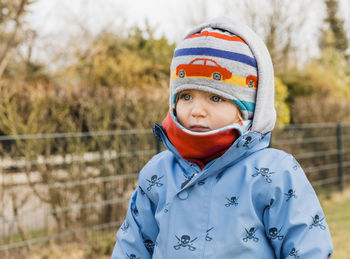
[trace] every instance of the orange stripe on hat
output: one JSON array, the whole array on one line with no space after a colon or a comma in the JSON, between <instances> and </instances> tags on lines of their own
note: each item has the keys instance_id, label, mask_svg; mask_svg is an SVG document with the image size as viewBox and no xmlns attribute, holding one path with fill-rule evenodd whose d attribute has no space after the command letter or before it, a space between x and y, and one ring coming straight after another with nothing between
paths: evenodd
<instances>
[{"instance_id":1,"label":"orange stripe on hat","mask_svg":"<svg viewBox=\"0 0 350 259\"><path fill-rule=\"evenodd\" d=\"M202 37L210 36L213 37L229 41L236 41L241 42L245 44L247 44L244 40L237 36L230 36L225 34L221 34L216 32L203 31L199 34L194 34L186 38L187 39Z\"/></svg>"}]
</instances>

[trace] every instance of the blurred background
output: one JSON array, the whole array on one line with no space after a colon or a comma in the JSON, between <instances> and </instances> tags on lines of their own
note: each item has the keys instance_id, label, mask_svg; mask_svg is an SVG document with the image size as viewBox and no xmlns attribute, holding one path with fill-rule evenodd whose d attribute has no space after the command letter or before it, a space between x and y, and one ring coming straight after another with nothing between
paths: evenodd
<instances>
[{"instance_id":1,"label":"blurred background","mask_svg":"<svg viewBox=\"0 0 350 259\"><path fill-rule=\"evenodd\" d=\"M175 46L193 26L219 15L230 16L246 24L258 33L265 42L271 54L275 70L277 126L273 136L271 146L282 149L295 155L318 193L325 210L336 248L334 258L347 258L350 226L350 192L348 186L350 172L350 0L216 0L176 0L132 0L128 1L110 0L0 0L0 258L109 258L115 241L114 234L123 221L129 197L136 186L138 172L151 156L162 150L162 146L154 139L151 129L154 122L161 123L168 109L168 93L169 67Z\"/></svg>"}]
</instances>

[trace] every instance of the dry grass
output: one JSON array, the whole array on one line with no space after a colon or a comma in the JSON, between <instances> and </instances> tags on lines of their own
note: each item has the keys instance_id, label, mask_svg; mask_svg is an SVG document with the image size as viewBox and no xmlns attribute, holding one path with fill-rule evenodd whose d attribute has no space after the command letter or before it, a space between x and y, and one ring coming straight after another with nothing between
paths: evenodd
<instances>
[{"instance_id":1,"label":"dry grass","mask_svg":"<svg viewBox=\"0 0 350 259\"><path fill-rule=\"evenodd\" d=\"M321 199L322 206L326 215L326 219L330 229L334 246L334 253L331 259L344 259L349 258L350 250L350 246L348 245L350 241L350 189L349 187L341 193L336 193L332 194L331 198L327 199Z\"/></svg>"},{"instance_id":2,"label":"dry grass","mask_svg":"<svg viewBox=\"0 0 350 259\"><path fill-rule=\"evenodd\" d=\"M67 258L72 259L109 259L111 255L105 255L91 252L91 248L88 244L84 245L80 243L75 243L71 244L67 244L61 245L50 244L45 248L41 248L37 251L33 251L25 257L28 259L63 259Z\"/></svg>"}]
</instances>

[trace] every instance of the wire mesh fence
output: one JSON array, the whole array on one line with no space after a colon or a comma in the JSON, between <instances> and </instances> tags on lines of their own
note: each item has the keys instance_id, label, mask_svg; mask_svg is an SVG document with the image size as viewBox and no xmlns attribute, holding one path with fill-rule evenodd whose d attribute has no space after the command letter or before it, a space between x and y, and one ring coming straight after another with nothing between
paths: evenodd
<instances>
[{"instance_id":1,"label":"wire mesh fence","mask_svg":"<svg viewBox=\"0 0 350 259\"><path fill-rule=\"evenodd\" d=\"M161 149L151 130L128 130L124 131L115 131L80 133L45 134L14 136L0 136L0 173L0 258L24 257L30 251L51 242L60 243L83 240L92 244L105 236L110 237L112 247L114 234L124 219L129 198L137 183L138 172L149 159ZM317 191L328 191L341 190L350 179L350 124L311 124L307 125L293 125L276 129L272 135L271 147L284 150L294 155L304 169L309 179Z\"/></svg>"},{"instance_id":2,"label":"wire mesh fence","mask_svg":"<svg viewBox=\"0 0 350 259\"><path fill-rule=\"evenodd\" d=\"M157 151L157 144L151 130L124 131L79 133L14 136L2 137L0 145L1 168L0 235L0 257L11 258L15 256L24 256L35 247L53 240L60 242L65 242L82 238L89 233L98 233L105 230L115 230L124 217L128 200L132 191L136 186L138 171Z\"/></svg>"},{"instance_id":3,"label":"wire mesh fence","mask_svg":"<svg viewBox=\"0 0 350 259\"><path fill-rule=\"evenodd\" d=\"M325 124L313 124L291 125L275 130L273 136L271 146L280 149L284 150L294 155L303 168L309 180L317 191L331 191L335 189L343 190L345 182L350 181L350 124L346 123L339 123L335 124L331 123Z\"/></svg>"}]
</instances>

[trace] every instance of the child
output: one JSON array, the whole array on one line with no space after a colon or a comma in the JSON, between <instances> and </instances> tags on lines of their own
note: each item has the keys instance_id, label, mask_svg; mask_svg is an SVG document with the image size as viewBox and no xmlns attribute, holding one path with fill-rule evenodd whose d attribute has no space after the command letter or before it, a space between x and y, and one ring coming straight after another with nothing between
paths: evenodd
<instances>
[{"instance_id":1,"label":"child","mask_svg":"<svg viewBox=\"0 0 350 259\"><path fill-rule=\"evenodd\" d=\"M163 143L167 150L154 156L141 171L137 188L131 198L125 221L117 233L117 241L112 255L112 259L138 259L155 258L159 259L198 258L218 259L231 258L303 258L312 259L329 258L334 250L324 214L314 191L296 160L285 152L268 147L276 116L274 106L274 76L270 56L264 44L258 36L248 28L227 18L218 18L200 26L191 31L175 50L171 66L170 93L170 110L162 125L154 125L154 133Z\"/></svg>"}]
</instances>

